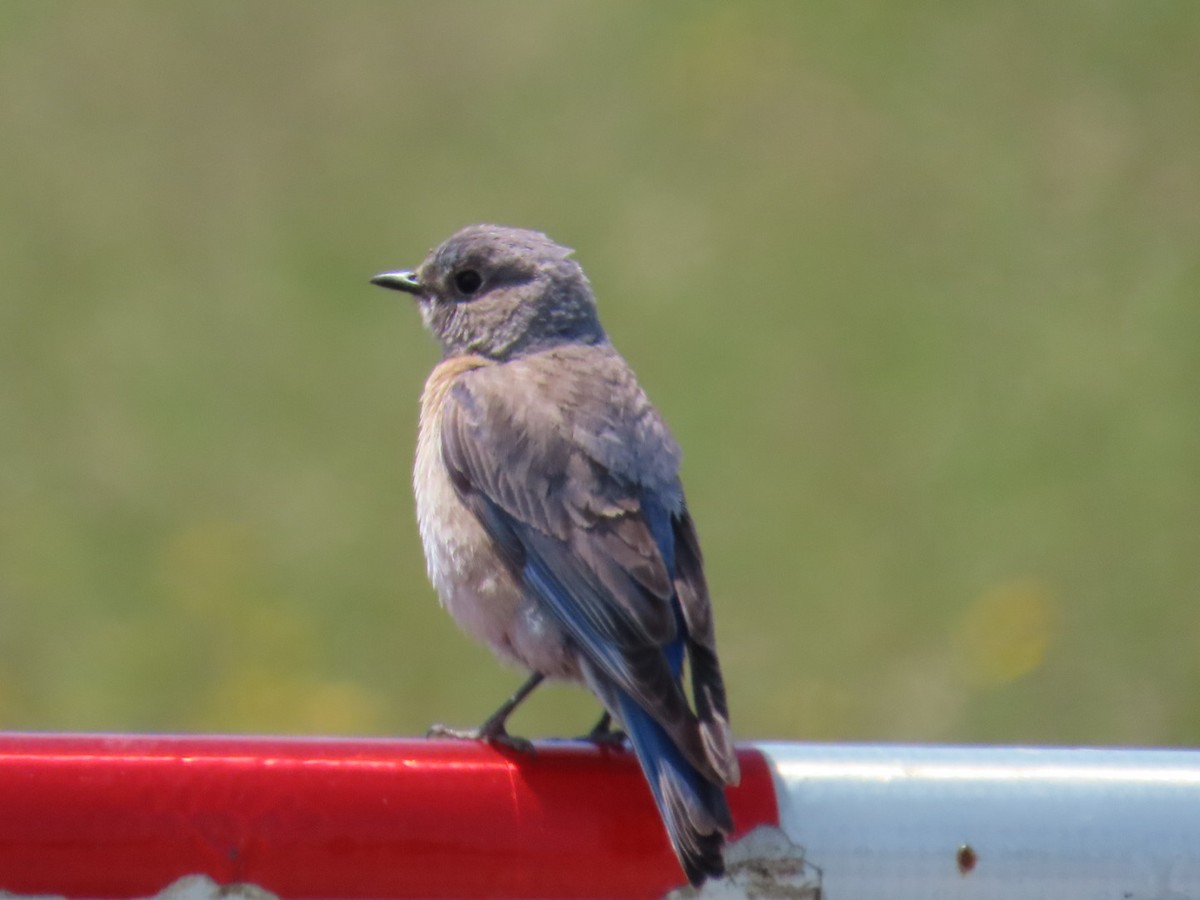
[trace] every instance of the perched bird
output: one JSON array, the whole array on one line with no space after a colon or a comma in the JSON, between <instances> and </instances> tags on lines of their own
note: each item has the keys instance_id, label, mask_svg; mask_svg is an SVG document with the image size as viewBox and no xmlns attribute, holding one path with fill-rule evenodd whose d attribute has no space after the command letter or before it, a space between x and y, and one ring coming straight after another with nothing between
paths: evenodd
<instances>
[{"instance_id":1,"label":"perched bird","mask_svg":"<svg viewBox=\"0 0 1200 900\"><path fill-rule=\"evenodd\" d=\"M480 224L461 230L431 252L417 270L377 274L371 283L414 295L425 324L442 345L443 357L424 384L414 476L418 520L429 574L443 604L466 632L533 674L518 692L476 731L456 733L521 747L529 745L506 732L506 717L546 677L584 682L608 711L592 735L611 739L611 717L624 726L681 864L693 885L724 873L724 838L734 827L723 788L739 779L700 548L679 479L680 448L599 322L591 285L569 251L538 232ZM682 686L686 659L692 702Z\"/></svg>"}]
</instances>

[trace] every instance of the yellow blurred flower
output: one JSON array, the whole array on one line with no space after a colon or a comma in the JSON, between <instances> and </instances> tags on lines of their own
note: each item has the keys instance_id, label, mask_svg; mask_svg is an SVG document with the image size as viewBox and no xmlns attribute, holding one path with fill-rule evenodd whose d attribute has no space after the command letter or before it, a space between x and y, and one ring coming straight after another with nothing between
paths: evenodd
<instances>
[{"instance_id":1,"label":"yellow blurred flower","mask_svg":"<svg viewBox=\"0 0 1200 900\"><path fill-rule=\"evenodd\" d=\"M977 686L995 686L1017 680L1038 668L1044 661L1055 638L1058 616L1056 600L1050 588L1037 580L1022 580L1003 584L986 592L968 607L959 624L956 641L967 680Z\"/></svg>"}]
</instances>

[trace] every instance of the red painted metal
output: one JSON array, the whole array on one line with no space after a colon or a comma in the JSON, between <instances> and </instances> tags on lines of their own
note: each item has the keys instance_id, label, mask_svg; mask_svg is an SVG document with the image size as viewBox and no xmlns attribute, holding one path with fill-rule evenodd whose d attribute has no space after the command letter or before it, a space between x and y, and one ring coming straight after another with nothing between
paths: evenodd
<instances>
[{"instance_id":1,"label":"red painted metal","mask_svg":"<svg viewBox=\"0 0 1200 900\"><path fill-rule=\"evenodd\" d=\"M516 897L652 897L684 881L635 760L630 753L573 742L540 744L533 758L472 742L236 737L0 734L0 891L120 898L152 895L182 875L204 873L221 883L251 882L287 898ZM743 784L729 795L739 833L779 820L771 774L758 751L742 749Z\"/></svg>"}]
</instances>

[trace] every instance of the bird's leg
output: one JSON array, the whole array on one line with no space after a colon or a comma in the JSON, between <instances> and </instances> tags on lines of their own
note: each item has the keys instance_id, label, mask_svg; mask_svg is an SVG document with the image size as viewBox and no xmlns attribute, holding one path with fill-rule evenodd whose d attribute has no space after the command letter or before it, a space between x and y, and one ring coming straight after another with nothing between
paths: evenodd
<instances>
[{"instance_id":1,"label":"bird's leg","mask_svg":"<svg viewBox=\"0 0 1200 900\"><path fill-rule=\"evenodd\" d=\"M489 742L504 744L518 750L533 752L533 747L531 741L509 735L506 729L507 719L524 700L545 679L543 674L535 672L518 688L516 692L497 709L477 730L478 737Z\"/></svg>"},{"instance_id":2,"label":"bird's leg","mask_svg":"<svg viewBox=\"0 0 1200 900\"><path fill-rule=\"evenodd\" d=\"M529 740L508 734L506 727L506 720L520 704L544 679L544 674L534 672L525 683L476 729L453 729L441 724L434 724L428 731L426 736L433 739L437 737L485 741L489 743L502 745L518 751L532 754L535 748Z\"/></svg>"},{"instance_id":3,"label":"bird's leg","mask_svg":"<svg viewBox=\"0 0 1200 900\"><path fill-rule=\"evenodd\" d=\"M606 711L595 726L582 738L599 746L607 746L617 748L623 747L626 737L625 732L619 729L612 729L612 715Z\"/></svg>"}]
</instances>

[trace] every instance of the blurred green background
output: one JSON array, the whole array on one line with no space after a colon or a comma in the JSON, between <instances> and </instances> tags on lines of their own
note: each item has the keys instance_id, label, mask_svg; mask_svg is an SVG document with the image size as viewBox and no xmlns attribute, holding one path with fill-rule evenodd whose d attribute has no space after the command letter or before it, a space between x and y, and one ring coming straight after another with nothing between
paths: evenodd
<instances>
[{"instance_id":1,"label":"blurred green background","mask_svg":"<svg viewBox=\"0 0 1200 900\"><path fill-rule=\"evenodd\" d=\"M366 285L374 272L413 264L456 227L482 220L537 228L578 249L610 331L685 445L685 480L706 550L736 729L743 738L1182 744L1200 742L1200 7L1192 1L966 3L318 2L105 3L2 0L0 25L0 728L418 734L433 720L477 724L520 679L458 633L426 583L409 488L417 396L438 354L406 300ZM519 734L578 734L595 720L596 705L576 688L544 691L513 722Z\"/></svg>"}]
</instances>

